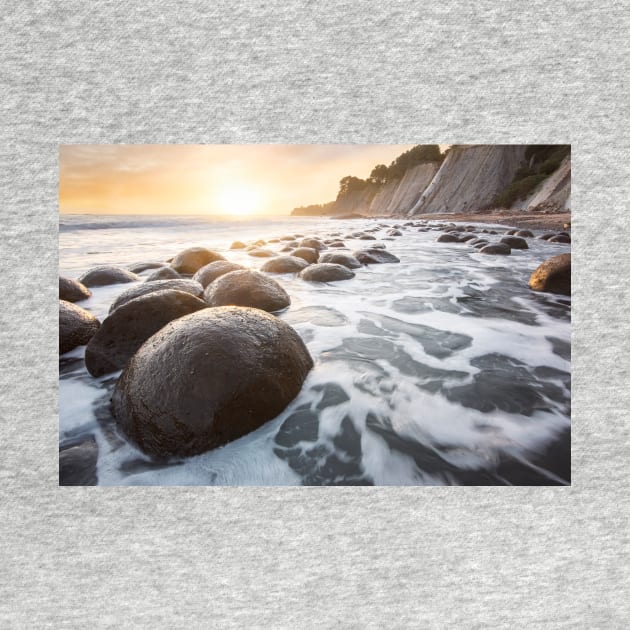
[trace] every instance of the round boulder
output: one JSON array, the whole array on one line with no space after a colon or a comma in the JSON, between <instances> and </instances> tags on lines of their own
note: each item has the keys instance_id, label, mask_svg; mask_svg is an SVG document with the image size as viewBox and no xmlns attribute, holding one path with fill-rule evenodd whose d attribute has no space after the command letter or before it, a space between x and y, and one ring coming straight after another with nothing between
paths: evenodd
<instances>
[{"instance_id":1,"label":"round boulder","mask_svg":"<svg viewBox=\"0 0 630 630\"><path fill-rule=\"evenodd\" d=\"M330 263L338 265L342 265L350 269L360 268L361 264L355 257L348 253L336 252L323 252L319 258L319 263Z\"/></svg>"},{"instance_id":2,"label":"round boulder","mask_svg":"<svg viewBox=\"0 0 630 630\"><path fill-rule=\"evenodd\" d=\"M156 291L167 290L177 290L192 294L197 297L201 297L203 293L203 288L200 283L190 279L182 279L164 280L159 280L147 282L129 289L120 294L110 307L109 312L110 314L125 303L131 300Z\"/></svg>"},{"instance_id":3,"label":"round boulder","mask_svg":"<svg viewBox=\"0 0 630 630\"><path fill-rule=\"evenodd\" d=\"M483 254L494 255L511 255L511 249L508 244L502 243L494 243L496 244L485 245L478 251Z\"/></svg>"},{"instance_id":4,"label":"round boulder","mask_svg":"<svg viewBox=\"0 0 630 630\"><path fill-rule=\"evenodd\" d=\"M241 270L228 273L219 277L205 289L204 296L205 301L212 307L227 306L239 306L256 308L270 312L275 312L290 306L290 298L281 285L273 279L257 271L247 270Z\"/></svg>"},{"instance_id":5,"label":"round boulder","mask_svg":"<svg viewBox=\"0 0 630 630\"><path fill-rule=\"evenodd\" d=\"M553 232L549 232L540 235L536 238L543 240L548 240L557 235Z\"/></svg>"},{"instance_id":6,"label":"round boulder","mask_svg":"<svg viewBox=\"0 0 630 630\"><path fill-rule=\"evenodd\" d=\"M521 237L526 237L533 238L534 234L529 230L518 230L515 235Z\"/></svg>"},{"instance_id":7,"label":"round boulder","mask_svg":"<svg viewBox=\"0 0 630 630\"><path fill-rule=\"evenodd\" d=\"M202 247L192 247L180 252L173 260L171 264L172 268L181 273L193 274L202 267L217 260L224 260L223 256L215 252Z\"/></svg>"},{"instance_id":8,"label":"round boulder","mask_svg":"<svg viewBox=\"0 0 630 630\"><path fill-rule=\"evenodd\" d=\"M326 245L321 241L317 239L311 238L303 238L299 243L299 248L310 248L319 251L326 249Z\"/></svg>"},{"instance_id":9,"label":"round boulder","mask_svg":"<svg viewBox=\"0 0 630 630\"><path fill-rule=\"evenodd\" d=\"M197 455L234 440L256 429L282 412L299 392L313 362L301 338L287 323L260 310L236 307L225 307L202 310L171 322L145 342L128 363L115 388L112 401L113 413L121 430L146 453L159 457Z\"/></svg>"},{"instance_id":10,"label":"round boulder","mask_svg":"<svg viewBox=\"0 0 630 630\"><path fill-rule=\"evenodd\" d=\"M529 286L532 290L557 293L567 295L571 295L571 254L562 254L550 258L541 264L532 274L529 281Z\"/></svg>"},{"instance_id":11,"label":"round boulder","mask_svg":"<svg viewBox=\"0 0 630 630\"><path fill-rule=\"evenodd\" d=\"M147 277L146 282L152 282L150 281L160 280L177 279L181 278L180 274L176 271L170 267L164 267L157 269Z\"/></svg>"},{"instance_id":12,"label":"round boulder","mask_svg":"<svg viewBox=\"0 0 630 630\"><path fill-rule=\"evenodd\" d=\"M69 302L77 302L89 298L92 294L90 290L84 285L78 281L63 277L59 277L59 299Z\"/></svg>"},{"instance_id":13,"label":"round boulder","mask_svg":"<svg viewBox=\"0 0 630 630\"><path fill-rule=\"evenodd\" d=\"M305 260L309 263L316 263L319 255L318 250L311 248L304 247L300 247L290 252L291 256L299 257Z\"/></svg>"},{"instance_id":14,"label":"round boulder","mask_svg":"<svg viewBox=\"0 0 630 630\"><path fill-rule=\"evenodd\" d=\"M197 271L193 276L192 280L199 282L204 288L204 289L217 278L232 271L242 270L246 268L241 265L233 262L224 260L212 262Z\"/></svg>"},{"instance_id":15,"label":"round boulder","mask_svg":"<svg viewBox=\"0 0 630 630\"><path fill-rule=\"evenodd\" d=\"M88 371L95 377L122 369L145 341L171 321L208 307L204 301L188 293L175 290L163 290L140 296L122 305L104 320L99 330L90 340L86 348L85 361Z\"/></svg>"},{"instance_id":16,"label":"round boulder","mask_svg":"<svg viewBox=\"0 0 630 630\"><path fill-rule=\"evenodd\" d=\"M140 262L128 266L128 270L134 273L138 274L142 272L147 270L156 269L166 266L166 262Z\"/></svg>"},{"instance_id":17,"label":"round boulder","mask_svg":"<svg viewBox=\"0 0 630 630\"><path fill-rule=\"evenodd\" d=\"M244 249L248 246L246 244L240 241L235 241L231 244L230 249L233 250L240 249Z\"/></svg>"},{"instance_id":18,"label":"round boulder","mask_svg":"<svg viewBox=\"0 0 630 630\"><path fill-rule=\"evenodd\" d=\"M328 263L314 264L306 268L300 273L300 277L304 280L314 282L330 282L350 279L355 276L354 272L344 265Z\"/></svg>"},{"instance_id":19,"label":"round boulder","mask_svg":"<svg viewBox=\"0 0 630 630\"><path fill-rule=\"evenodd\" d=\"M500 242L505 244L512 249L529 249L526 239L516 236L506 236L502 238Z\"/></svg>"},{"instance_id":20,"label":"round boulder","mask_svg":"<svg viewBox=\"0 0 630 630\"><path fill-rule=\"evenodd\" d=\"M459 242L459 238L456 234L452 233L446 233L441 235L437 238L437 242L446 243L455 243Z\"/></svg>"},{"instance_id":21,"label":"round boulder","mask_svg":"<svg viewBox=\"0 0 630 630\"><path fill-rule=\"evenodd\" d=\"M298 273L310 264L301 257L293 256L282 256L266 261L261 268L261 271L269 273Z\"/></svg>"},{"instance_id":22,"label":"round boulder","mask_svg":"<svg viewBox=\"0 0 630 630\"><path fill-rule=\"evenodd\" d=\"M334 241L329 244L329 247L334 248L345 248L346 246L344 242L342 241Z\"/></svg>"},{"instance_id":23,"label":"round boulder","mask_svg":"<svg viewBox=\"0 0 630 630\"><path fill-rule=\"evenodd\" d=\"M571 243L571 238L563 234L558 234L548 239L548 242L553 243L560 243L567 244Z\"/></svg>"},{"instance_id":24,"label":"round boulder","mask_svg":"<svg viewBox=\"0 0 630 630\"><path fill-rule=\"evenodd\" d=\"M362 264L400 263L400 259L386 250L375 248L370 248L368 249L364 249L353 252L353 256Z\"/></svg>"},{"instance_id":25,"label":"round boulder","mask_svg":"<svg viewBox=\"0 0 630 630\"><path fill-rule=\"evenodd\" d=\"M79 346L87 344L100 327L100 322L92 313L72 303L63 300L59 300L59 353L63 354L70 351Z\"/></svg>"},{"instance_id":26,"label":"round boulder","mask_svg":"<svg viewBox=\"0 0 630 630\"><path fill-rule=\"evenodd\" d=\"M133 282L141 280L139 276L125 269L114 266L99 266L91 269L84 273L78 280L87 287L105 286L108 285Z\"/></svg>"},{"instance_id":27,"label":"round boulder","mask_svg":"<svg viewBox=\"0 0 630 630\"><path fill-rule=\"evenodd\" d=\"M247 252L249 256L256 257L272 257L277 255L273 251L262 248L257 247Z\"/></svg>"}]
</instances>

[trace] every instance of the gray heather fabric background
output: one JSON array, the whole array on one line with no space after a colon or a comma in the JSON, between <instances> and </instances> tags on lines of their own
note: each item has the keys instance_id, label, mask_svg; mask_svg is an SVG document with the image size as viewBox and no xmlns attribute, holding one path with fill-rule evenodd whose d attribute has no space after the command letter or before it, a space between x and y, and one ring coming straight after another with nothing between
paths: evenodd
<instances>
[{"instance_id":1,"label":"gray heather fabric background","mask_svg":"<svg viewBox=\"0 0 630 630\"><path fill-rule=\"evenodd\" d=\"M627 628L630 620L628 561L628 286L628 35L630 24L628 2L185 2L5 2L0 23L2 247L0 492L0 628L207 628ZM58 144L66 143L262 143L467 142L571 142L573 146L574 301L573 318L573 486L569 488L59 488L57 476L57 206Z\"/></svg>"}]
</instances>

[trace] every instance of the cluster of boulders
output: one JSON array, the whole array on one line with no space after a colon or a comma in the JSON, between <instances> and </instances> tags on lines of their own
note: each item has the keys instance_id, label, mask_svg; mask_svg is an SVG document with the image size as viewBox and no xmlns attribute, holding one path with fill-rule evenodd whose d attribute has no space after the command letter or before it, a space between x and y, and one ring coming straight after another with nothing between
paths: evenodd
<instances>
[{"instance_id":1,"label":"cluster of boulders","mask_svg":"<svg viewBox=\"0 0 630 630\"><path fill-rule=\"evenodd\" d=\"M235 241L230 250L244 250L251 256L269 258L258 272L225 258L222 254L202 247L187 248L167 262L144 262L129 267L101 266L89 270L77 280L60 278L60 354L86 344L85 365L90 374L97 377L123 370L114 388L112 409L118 424L127 437L146 453L156 457L196 455L244 435L279 414L297 394L313 362L302 340L288 324L270 314L285 310L291 303L290 296L272 274L296 274L307 282L331 282L351 279L362 265L400 262L381 242L351 253L338 232L325 240L295 234L248 244ZM87 310L73 303L92 297L90 287L134 283L115 298L103 323ZM63 451L67 461L82 450L74 447ZM282 245L280 253L268 248L269 243Z\"/></svg>"}]
</instances>

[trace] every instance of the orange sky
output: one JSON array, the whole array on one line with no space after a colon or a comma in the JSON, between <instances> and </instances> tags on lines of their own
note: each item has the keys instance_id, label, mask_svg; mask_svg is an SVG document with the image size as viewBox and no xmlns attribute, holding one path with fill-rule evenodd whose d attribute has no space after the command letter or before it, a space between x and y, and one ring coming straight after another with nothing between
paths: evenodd
<instances>
[{"instance_id":1,"label":"orange sky","mask_svg":"<svg viewBox=\"0 0 630 630\"><path fill-rule=\"evenodd\" d=\"M401 153L414 145L62 145L60 151L59 212L114 214L236 214L287 215L294 207L330 201L336 197L339 179L347 175L366 178L377 163L388 164Z\"/></svg>"}]
</instances>

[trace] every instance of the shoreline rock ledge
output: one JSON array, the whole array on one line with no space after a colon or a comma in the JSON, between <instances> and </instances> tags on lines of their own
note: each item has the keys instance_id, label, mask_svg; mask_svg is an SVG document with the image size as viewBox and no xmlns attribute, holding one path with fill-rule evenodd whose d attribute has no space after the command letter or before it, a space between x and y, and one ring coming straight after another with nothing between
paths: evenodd
<instances>
[{"instance_id":1,"label":"shoreline rock ledge","mask_svg":"<svg viewBox=\"0 0 630 630\"><path fill-rule=\"evenodd\" d=\"M171 322L147 340L130 360L116 385L112 400L112 409L118 425L125 435L144 452L158 458L194 456L230 442L258 428L281 413L298 394L307 375L313 366L312 358L299 335L285 322L259 309L229 306L204 309Z\"/></svg>"}]
</instances>

